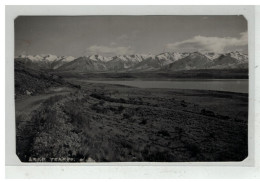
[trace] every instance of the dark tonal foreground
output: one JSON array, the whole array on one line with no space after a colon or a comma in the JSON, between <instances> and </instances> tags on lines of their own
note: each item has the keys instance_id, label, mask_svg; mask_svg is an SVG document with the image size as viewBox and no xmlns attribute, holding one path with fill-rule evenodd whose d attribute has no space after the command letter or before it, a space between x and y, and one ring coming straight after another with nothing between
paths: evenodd
<instances>
[{"instance_id":1,"label":"dark tonal foreground","mask_svg":"<svg viewBox=\"0 0 260 182\"><path fill-rule=\"evenodd\" d=\"M32 70L17 68L16 73L16 114L17 154L23 162L111 162L119 161L126 162L140 161L167 162L220 161L243 161L247 156L247 136L248 94L244 94L228 92L189 90L157 89L144 89L115 85L110 85L85 82L77 78L63 79L43 74L35 80L31 80ZM19 86L22 77L24 83L30 81L25 90ZM40 82L43 86L41 90L34 89L35 84Z\"/></svg>"}]
</instances>

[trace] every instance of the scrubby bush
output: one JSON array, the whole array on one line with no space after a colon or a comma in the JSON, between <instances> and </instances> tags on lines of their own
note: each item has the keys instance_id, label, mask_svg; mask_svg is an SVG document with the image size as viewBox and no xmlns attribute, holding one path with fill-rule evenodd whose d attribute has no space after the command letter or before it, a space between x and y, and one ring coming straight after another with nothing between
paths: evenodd
<instances>
[{"instance_id":1,"label":"scrubby bush","mask_svg":"<svg viewBox=\"0 0 260 182\"><path fill-rule=\"evenodd\" d=\"M230 118L231 117L227 116L220 115L219 114L215 116L218 118L224 120L229 120Z\"/></svg>"},{"instance_id":2,"label":"scrubby bush","mask_svg":"<svg viewBox=\"0 0 260 182\"><path fill-rule=\"evenodd\" d=\"M187 107L187 105L185 101L183 99L181 102L181 106L183 107Z\"/></svg>"},{"instance_id":3,"label":"scrubby bush","mask_svg":"<svg viewBox=\"0 0 260 182\"><path fill-rule=\"evenodd\" d=\"M98 99L104 99L104 96L100 94L95 93L91 93L93 94L90 94L90 96L95 98Z\"/></svg>"},{"instance_id":4,"label":"scrubby bush","mask_svg":"<svg viewBox=\"0 0 260 182\"><path fill-rule=\"evenodd\" d=\"M165 162L172 161L174 160L172 155L171 155L168 150L167 152L166 150L161 151L157 148L158 149L148 146L146 146L142 152L140 153L142 153L142 157L144 161L159 162Z\"/></svg>"},{"instance_id":5,"label":"scrubby bush","mask_svg":"<svg viewBox=\"0 0 260 182\"><path fill-rule=\"evenodd\" d=\"M119 101L121 103L126 103L126 100L122 98L120 98Z\"/></svg>"},{"instance_id":6,"label":"scrubby bush","mask_svg":"<svg viewBox=\"0 0 260 182\"><path fill-rule=\"evenodd\" d=\"M138 111L142 108L138 107L134 109L136 110L134 111Z\"/></svg>"},{"instance_id":7,"label":"scrubby bush","mask_svg":"<svg viewBox=\"0 0 260 182\"><path fill-rule=\"evenodd\" d=\"M201 151L199 147L195 144L190 143L186 143L185 146L190 153L191 153L191 157L197 157L200 153Z\"/></svg>"},{"instance_id":8,"label":"scrubby bush","mask_svg":"<svg viewBox=\"0 0 260 182\"><path fill-rule=\"evenodd\" d=\"M76 124L78 127L89 126L89 120L88 116L85 115L81 113L77 112L78 113L71 113L70 118L71 116L71 122Z\"/></svg>"},{"instance_id":9,"label":"scrubby bush","mask_svg":"<svg viewBox=\"0 0 260 182\"><path fill-rule=\"evenodd\" d=\"M81 89L81 86L79 85L72 85L74 88Z\"/></svg>"},{"instance_id":10,"label":"scrubby bush","mask_svg":"<svg viewBox=\"0 0 260 182\"><path fill-rule=\"evenodd\" d=\"M205 110L207 109L202 109L201 112L201 114L208 116L215 116L215 113L213 111Z\"/></svg>"},{"instance_id":11,"label":"scrubby bush","mask_svg":"<svg viewBox=\"0 0 260 182\"><path fill-rule=\"evenodd\" d=\"M170 136L169 132L166 130L161 130L156 133L159 135L160 135L168 137Z\"/></svg>"},{"instance_id":12,"label":"scrubby bush","mask_svg":"<svg viewBox=\"0 0 260 182\"><path fill-rule=\"evenodd\" d=\"M121 144L123 148L126 148L132 150L130 149L134 149L133 148L132 144L126 141L122 141Z\"/></svg>"},{"instance_id":13,"label":"scrubby bush","mask_svg":"<svg viewBox=\"0 0 260 182\"><path fill-rule=\"evenodd\" d=\"M123 119L128 119L132 116L128 113L124 113L123 115Z\"/></svg>"},{"instance_id":14,"label":"scrubby bush","mask_svg":"<svg viewBox=\"0 0 260 182\"><path fill-rule=\"evenodd\" d=\"M146 125L147 123L147 119L142 119L142 121L138 124L142 125Z\"/></svg>"},{"instance_id":15,"label":"scrubby bush","mask_svg":"<svg viewBox=\"0 0 260 182\"><path fill-rule=\"evenodd\" d=\"M118 108L119 113L120 113L126 108L124 106L120 105Z\"/></svg>"},{"instance_id":16,"label":"scrubby bush","mask_svg":"<svg viewBox=\"0 0 260 182\"><path fill-rule=\"evenodd\" d=\"M105 110L101 107L100 106L97 102L96 104L91 105L91 109L96 111L98 113L103 113L104 111Z\"/></svg>"},{"instance_id":17,"label":"scrubby bush","mask_svg":"<svg viewBox=\"0 0 260 182\"><path fill-rule=\"evenodd\" d=\"M237 122L243 122L243 120L241 119L235 118L234 120Z\"/></svg>"},{"instance_id":18,"label":"scrubby bush","mask_svg":"<svg viewBox=\"0 0 260 182\"><path fill-rule=\"evenodd\" d=\"M99 105L103 106L105 102L104 100L100 100L99 103Z\"/></svg>"},{"instance_id":19,"label":"scrubby bush","mask_svg":"<svg viewBox=\"0 0 260 182\"><path fill-rule=\"evenodd\" d=\"M106 96L102 93L97 94L99 93L93 93L91 94L90 95L90 96L97 99L106 101L110 102L123 103L129 103L129 101L125 100L126 99L120 98L118 99Z\"/></svg>"}]
</instances>

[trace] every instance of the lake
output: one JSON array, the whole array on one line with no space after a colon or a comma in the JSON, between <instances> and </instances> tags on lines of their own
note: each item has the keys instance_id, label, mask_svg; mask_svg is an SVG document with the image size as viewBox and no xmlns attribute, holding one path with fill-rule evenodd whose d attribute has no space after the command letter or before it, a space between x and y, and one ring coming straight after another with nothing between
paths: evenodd
<instances>
[{"instance_id":1,"label":"lake","mask_svg":"<svg viewBox=\"0 0 260 182\"><path fill-rule=\"evenodd\" d=\"M209 79L207 80L184 80L162 81L143 81L139 80L123 81L103 81L89 80L86 82L95 83L99 83L112 84L123 85L142 88L163 88L182 89L186 89L207 90L224 91L231 92L244 93L248 93L248 79Z\"/></svg>"}]
</instances>

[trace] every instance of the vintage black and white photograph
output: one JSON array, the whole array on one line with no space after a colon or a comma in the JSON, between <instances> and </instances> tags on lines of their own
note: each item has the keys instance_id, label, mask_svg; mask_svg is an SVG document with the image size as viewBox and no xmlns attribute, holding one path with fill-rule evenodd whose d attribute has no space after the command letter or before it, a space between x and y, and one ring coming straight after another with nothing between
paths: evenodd
<instances>
[{"instance_id":1,"label":"vintage black and white photograph","mask_svg":"<svg viewBox=\"0 0 260 182\"><path fill-rule=\"evenodd\" d=\"M248 28L247 21L243 15L180 15L112 16L19 16L14 20L15 50L14 54L15 102L15 116L16 154L22 162L64 162L68 163L131 162L238 162L245 160L248 155L248 100L249 84L248 67L250 59L248 55Z\"/></svg>"}]
</instances>

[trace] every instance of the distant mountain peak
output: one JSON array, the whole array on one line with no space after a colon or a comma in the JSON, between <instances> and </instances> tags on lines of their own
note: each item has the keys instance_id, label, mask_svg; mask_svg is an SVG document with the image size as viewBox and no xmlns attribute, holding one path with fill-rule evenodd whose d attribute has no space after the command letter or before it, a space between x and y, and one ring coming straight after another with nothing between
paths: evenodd
<instances>
[{"instance_id":1,"label":"distant mountain peak","mask_svg":"<svg viewBox=\"0 0 260 182\"><path fill-rule=\"evenodd\" d=\"M238 51L232 51L234 52L230 52L223 55L229 56L238 60L242 63L248 62L248 55L246 54L244 54Z\"/></svg>"},{"instance_id":2,"label":"distant mountain peak","mask_svg":"<svg viewBox=\"0 0 260 182\"><path fill-rule=\"evenodd\" d=\"M205 55L200 52L196 51L197 52L193 52L188 55L190 57L195 57L193 58L198 57L202 57L207 58Z\"/></svg>"}]
</instances>

